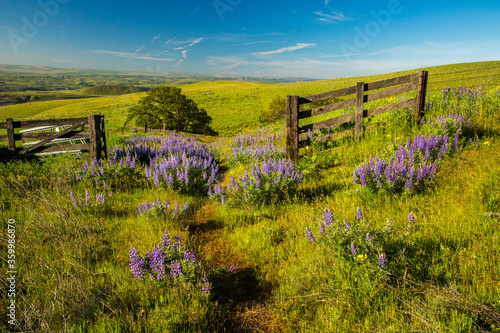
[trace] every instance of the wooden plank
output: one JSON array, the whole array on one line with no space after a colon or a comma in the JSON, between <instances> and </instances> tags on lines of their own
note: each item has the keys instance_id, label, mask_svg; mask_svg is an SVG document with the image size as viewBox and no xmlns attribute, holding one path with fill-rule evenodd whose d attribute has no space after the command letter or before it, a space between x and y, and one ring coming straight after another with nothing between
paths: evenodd
<instances>
[{"instance_id":1,"label":"wooden plank","mask_svg":"<svg viewBox=\"0 0 500 333\"><path fill-rule=\"evenodd\" d=\"M356 103L355 124L355 135L357 140L361 139L363 127L363 115L364 93L364 89L365 85L364 82L358 82L357 84Z\"/></svg>"},{"instance_id":2,"label":"wooden plank","mask_svg":"<svg viewBox=\"0 0 500 333\"><path fill-rule=\"evenodd\" d=\"M356 87L354 86L337 90L308 96L300 98L299 100L299 104L304 104L319 101L325 100L327 99L340 97L349 95L357 93L356 92Z\"/></svg>"},{"instance_id":3,"label":"wooden plank","mask_svg":"<svg viewBox=\"0 0 500 333\"><path fill-rule=\"evenodd\" d=\"M345 108L352 107L356 105L356 100L355 98L344 101L342 101L327 105L300 112L299 113L299 119L302 119L310 117L324 114L330 112Z\"/></svg>"},{"instance_id":4,"label":"wooden plank","mask_svg":"<svg viewBox=\"0 0 500 333\"><path fill-rule=\"evenodd\" d=\"M368 116L369 117L396 110L400 109L413 107L415 106L416 98L412 98L407 100L395 103L385 105L367 110L365 112L367 117Z\"/></svg>"},{"instance_id":5,"label":"wooden plank","mask_svg":"<svg viewBox=\"0 0 500 333\"><path fill-rule=\"evenodd\" d=\"M409 83L418 79L419 74L417 72L416 74L412 74L385 80L375 82L371 83L367 83L364 90L367 91L373 90L390 87L392 86L404 84Z\"/></svg>"},{"instance_id":6,"label":"wooden plank","mask_svg":"<svg viewBox=\"0 0 500 333\"><path fill-rule=\"evenodd\" d=\"M15 151L15 145L14 128L13 119L11 118L7 118L6 121L7 137L8 145L8 149L11 151Z\"/></svg>"},{"instance_id":7,"label":"wooden plank","mask_svg":"<svg viewBox=\"0 0 500 333\"><path fill-rule=\"evenodd\" d=\"M41 141L38 143L28 148L23 149L22 153L29 152L39 147L51 142L52 140L60 137L74 130L74 129L83 125L83 123L76 123L70 127L65 130L61 132L51 133L54 134L50 137Z\"/></svg>"},{"instance_id":8,"label":"wooden plank","mask_svg":"<svg viewBox=\"0 0 500 333\"><path fill-rule=\"evenodd\" d=\"M299 96L287 96L286 99L287 104L286 104L287 136L286 147L287 157L294 159L298 159L298 126L299 100Z\"/></svg>"},{"instance_id":9,"label":"wooden plank","mask_svg":"<svg viewBox=\"0 0 500 333\"><path fill-rule=\"evenodd\" d=\"M39 120L31 121L18 121L18 126L15 127L18 128L26 128L42 126L46 126L55 125L59 126L64 125L71 125L77 123L82 123L87 124L89 118L85 117L81 117L83 118L76 118L54 119Z\"/></svg>"},{"instance_id":10,"label":"wooden plank","mask_svg":"<svg viewBox=\"0 0 500 333\"><path fill-rule=\"evenodd\" d=\"M31 133L15 134L15 139L18 140L39 140L48 138L52 136L53 136L54 132L49 132L51 133ZM80 139L88 139L89 137L90 132L88 131L72 131L60 137L63 138L69 138L77 140ZM0 137L0 141L2 141L1 136Z\"/></svg>"},{"instance_id":11,"label":"wooden plank","mask_svg":"<svg viewBox=\"0 0 500 333\"><path fill-rule=\"evenodd\" d=\"M354 114L349 114L334 118L329 119L319 122L312 124L306 125L299 128L299 133L304 133L309 131L309 129L313 131L315 131L333 126L339 125L344 123L353 122L355 121L355 114L353 113Z\"/></svg>"},{"instance_id":12,"label":"wooden plank","mask_svg":"<svg viewBox=\"0 0 500 333\"><path fill-rule=\"evenodd\" d=\"M387 89L381 91L366 95L364 100L365 102L369 102L380 99L385 98L392 96L397 95L411 91L416 90L418 87L418 83L415 81L404 85L391 88Z\"/></svg>"},{"instance_id":13,"label":"wooden plank","mask_svg":"<svg viewBox=\"0 0 500 333\"><path fill-rule=\"evenodd\" d=\"M46 152L61 152L69 150L83 150L88 151L90 147L88 143L86 144L71 144L65 145L47 146L42 146L35 149L31 152L37 153Z\"/></svg>"}]
</instances>

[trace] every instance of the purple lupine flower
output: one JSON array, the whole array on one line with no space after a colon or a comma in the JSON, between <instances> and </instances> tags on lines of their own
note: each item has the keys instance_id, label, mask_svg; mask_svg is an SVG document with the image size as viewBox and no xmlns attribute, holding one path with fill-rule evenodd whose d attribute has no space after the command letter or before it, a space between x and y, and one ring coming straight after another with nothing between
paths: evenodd
<instances>
[{"instance_id":1,"label":"purple lupine flower","mask_svg":"<svg viewBox=\"0 0 500 333\"><path fill-rule=\"evenodd\" d=\"M325 232L325 228L324 224L320 224L319 227L320 234L323 234Z\"/></svg>"},{"instance_id":2,"label":"purple lupine flower","mask_svg":"<svg viewBox=\"0 0 500 333\"><path fill-rule=\"evenodd\" d=\"M307 226L306 231L306 236L307 238L311 243L315 241L315 239L310 229Z\"/></svg>"},{"instance_id":3,"label":"purple lupine flower","mask_svg":"<svg viewBox=\"0 0 500 333\"><path fill-rule=\"evenodd\" d=\"M105 198L103 194L98 194L96 200L99 203L104 204L105 202Z\"/></svg>"},{"instance_id":4,"label":"purple lupine flower","mask_svg":"<svg viewBox=\"0 0 500 333\"><path fill-rule=\"evenodd\" d=\"M178 214L179 212L179 205L177 202L172 213L174 214Z\"/></svg>"},{"instance_id":5,"label":"purple lupine flower","mask_svg":"<svg viewBox=\"0 0 500 333\"><path fill-rule=\"evenodd\" d=\"M208 279L206 276L202 278L203 285L202 290L203 293L205 294L209 294L210 292L210 284Z\"/></svg>"},{"instance_id":6,"label":"purple lupine flower","mask_svg":"<svg viewBox=\"0 0 500 333\"><path fill-rule=\"evenodd\" d=\"M70 192L70 198L72 202L75 207L78 207L78 203L75 199L74 197L74 193L72 192Z\"/></svg>"},{"instance_id":7,"label":"purple lupine flower","mask_svg":"<svg viewBox=\"0 0 500 333\"><path fill-rule=\"evenodd\" d=\"M224 205L225 205L226 201L225 202L225 197L223 196L221 196L221 204Z\"/></svg>"},{"instance_id":8,"label":"purple lupine flower","mask_svg":"<svg viewBox=\"0 0 500 333\"><path fill-rule=\"evenodd\" d=\"M351 224L349 222L345 221L344 222L344 223L346 227L346 229L347 229L351 228Z\"/></svg>"},{"instance_id":9,"label":"purple lupine flower","mask_svg":"<svg viewBox=\"0 0 500 333\"><path fill-rule=\"evenodd\" d=\"M351 245L350 249L352 254L355 255L357 254L357 249L354 245L354 243L351 243Z\"/></svg>"},{"instance_id":10,"label":"purple lupine flower","mask_svg":"<svg viewBox=\"0 0 500 333\"><path fill-rule=\"evenodd\" d=\"M359 220L361 220L363 217L361 209L358 207L356 213L356 218Z\"/></svg>"},{"instance_id":11,"label":"purple lupine flower","mask_svg":"<svg viewBox=\"0 0 500 333\"><path fill-rule=\"evenodd\" d=\"M409 216L408 217L408 221L411 223L415 222L414 221L414 216L413 212L410 212Z\"/></svg>"},{"instance_id":12,"label":"purple lupine flower","mask_svg":"<svg viewBox=\"0 0 500 333\"><path fill-rule=\"evenodd\" d=\"M138 207L138 213L141 214L143 213L143 208L142 204L139 204Z\"/></svg>"},{"instance_id":13,"label":"purple lupine flower","mask_svg":"<svg viewBox=\"0 0 500 333\"><path fill-rule=\"evenodd\" d=\"M386 264L386 257L384 253L380 254L378 263L379 267L383 268Z\"/></svg>"},{"instance_id":14,"label":"purple lupine flower","mask_svg":"<svg viewBox=\"0 0 500 333\"><path fill-rule=\"evenodd\" d=\"M185 260L189 262L189 264L195 264L196 262L196 258L195 253L189 250L185 250L184 254L183 255L183 260Z\"/></svg>"},{"instance_id":15,"label":"purple lupine flower","mask_svg":"<svg viewBox=\"0 0 500 333\"><path fill-rule=\"evenodd\" d=\"M112 190L110 190L109 195L109 197L113 197L114 194Z\"/></svg>"},{"instance_id":16,"label":"purple lupine flower","mask_svg":"<svg viewBox=\"0 0 500 333\"><path fill-rule=\"evenodd\" d=\"M86 190L85 195L85 205L88 206L89 204L90 197L89 196L89 192L90 191Z\"/></svg>"},{"instance_id":17,"label":"purple lupine flower","mask_svg":"<svg viewBox=\"0 0 500 333\"><path fill-rule=\"evenodd\" d=\"M183 209L184 211L188 209L188 207L189 207L187 202L186 201L183 207Z\"/></svg>"},{"instance_id":18,"label":"purple lupine flower","mask_svg":"<svg viewBox=\"0 0 500 333\"><path fill-rule=\"evenodd\" d=\"M165 251L169 249L170 249L170 237L168 233L169 232L165 232L163 236L162 237L162 246Z\"/></svg>"},{"instance_id":19,"label":"purple lupine flower","mask_svg":"<svg viewBox=\"0 0 500 333\"><path fill-rule=\"evenodd\" d=\"M229 268L229 272L232 272L230 273L234 272L235 268L235 266L233 263Z\"/></svg>"},{"instance_id":20,"label":"purple lupine flower","mask_svg":"<svg viewBox=\"0 0 500 333\"><path fill-rule=\"evenodd\" d=\"M330 226L333 222L334 221L333 216L331 211L325 208L324 211L323 215L324 217L324 222L325 226Z\"/></svg>"},{"instance_id":21,"label":"purple lupine flower","mask_svg":"<svg viewBox=\"0 0 500 333\"><path fill-rule=\"evenodd\" d=\"M144 259L140 256L137 250L132 246L130 251L129 258L129 265L133 275L138 280L143 278L145 273L146 268L145 267L145 263Z\"/></svg>"},{"instance_id":22,"label":"purple lupine flower","mask_svg":"<svg viewBox=\"0 0 500 333\"><path fill-rule=\"evenodd\" d=\"M368 233L367 232L365 240L368 242L371 242L372 240L372 238L370 234Z\"/></svg>"},{"instance_id":23,"label":"purple lupine flower","mask_svg":"<svg viewBox=\"0 0 500 333\"><path fill-rule=\"evenodd\" d=\"M182 250L181 240L181 236L180 235L176 235L174 236L175 240L175 244L171 247L174 249L178 249L176 250L180 251Z\"/></svg>"},{"instance_id":24,"label":"purple lupine flower","mask_svg":"<svg viewBox=\"0 0 500 333\"><path fill-rule=\"evenodd\" d=\"M153 280L162 280L165 276L165 269L166 271L165 262L165 254L161 248L159 247L155 247L152 252L148 252L147 257L149 259L149 263L150 269L153 273L156 273L156 276L152 275L151 278Z\"/></svg>"},{"instance_id":25,"label":"purple lupine flower","mask_svg":"<svg viewBox=\"0 0 500 333\"><path fill-rule=\"evenodd\" d=\"M183 271L181 263L179 260L172 260L170 264L171 264L170 274L173 278L177 277L181 277L183 275Z\"/></svg>"}]
</instances>

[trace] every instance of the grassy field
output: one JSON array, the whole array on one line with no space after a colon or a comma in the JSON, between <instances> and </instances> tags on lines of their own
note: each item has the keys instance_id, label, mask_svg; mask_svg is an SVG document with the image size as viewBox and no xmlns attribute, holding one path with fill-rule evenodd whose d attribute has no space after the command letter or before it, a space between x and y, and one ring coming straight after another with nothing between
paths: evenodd
<instances>
[{"instance_id":1,"label":"grassy field","mask_svg":"<svg viewBox=\"0 0 500 333\"><path fill-rule=\"evenodd\" d=\"M336 142L314 143L292 167L301 183L286 175L279 179L264 176L264 158L283 159L284 120L261 128L257 116L275 95L311 94L409 73L417 70L363 78L351 78L281 85L256 83L211 82L188 85L182 90L208 111L222 137L196 139L171 134L165 139L137 138L113 129L123 125L126 109L138 100L143 94L97 98L50 106L48 102L30 103L32 110L23 112L20 106L0 108L3 117L42 118L104 113L111 128L108 146L126 147L126 155L117 151L101 166L93 165L88 156L60 156L39 160L29 158L0 164L0 209L3 221L15 221L16 299L19 331L60 332L500 332L500 62L491 62L430 67L430 91L424 120L417 123L406 117L411 111L400 110L390 114L387 126L366 133L360 142L349 138ZM355 182L352 175L373 157L388 160L419 134L447 139L450 148L443 154L429 153L431 162L436 159L433 181L415 173L415 182L398 189L385 180L380 188L374 180L369 187ZM212 169L189 169L190 180L179 181L183 174L178 172L174 187L164 178L147 175L164 156L152 161L143 151L144 144L162 148L170 145L187 156L204 152L216 159L208 168L218 165L211 187L204 185ZM145 253L165 244L164 232L180 236L182 248L196 252L197 267L174 249L165 279L149 270L141 279L134 278L130 259L133 248L150 264L154 255ZM7 290L8 226L5 222L1 231L2 274L3 290ZM1 297L0 316L7 318L7 297ZM250 169L262 168L260 188ZM172 274L177 261L182 262L183 276ZM444 94L444 88L469 87L464 96L456 89ZM426 165L424 153L418 153L415 164ZM225 193L206 196L207 191L216 192L219 184ZM253 180L243 191L245 173ZM137 165L127 165L138 152ZM2 320L0 330L13 330ZM333 221L324 218L329 210Z\"/></svg>"}]
</instances>

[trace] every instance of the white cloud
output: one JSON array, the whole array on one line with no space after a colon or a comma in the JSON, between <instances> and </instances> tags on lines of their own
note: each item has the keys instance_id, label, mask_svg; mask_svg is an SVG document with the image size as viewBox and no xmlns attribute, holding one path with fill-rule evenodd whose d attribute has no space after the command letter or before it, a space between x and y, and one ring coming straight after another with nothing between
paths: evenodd
<instances>
[{"instance_id":1,"label":"white cloud","mask_svg":"<svg viewBox=\"0 0 500 333\"><path fill-rule=\"evenodd\" d=\"M265 41L258 41L243 43L234 44L234 46L239 46L250 45L264 43L268 43L272 41L268 41L264 40Z\"/></svg>"},{"instance_id":2,"label":"white cloud","mask_svg":"<svg viewBox=\"0 0 500 333\"><path fill-rule=\"evenodd\" d=\"M112 55L118 57L132 59L130 58L137 59L149 60L160 61L175 61L175 59L165 58L161 58L145 56L140 56L134 55L138 52L136 51L135 53L125 52L116 51L98 50L90 50L91 53L97 54L101 54Z\"/></svg>"},{"instance_id":3,"label":"white cloud","mask_svg":"<svg viewBox=\"0 0 500 333\"><path fill-rule=\"evenodd\" d=\"M205 39L203 37L199 37L201 38L198 38L193 41L189 44L185 46L175 48L174 50L180 50L185 49L189 47L191 47L198 43L199 43Z\"/></svg>"},{"instance_id":4,"label":"white cloud","mask_svg":"<svg viewBox=\"0 0 500 333\"><path fill-rule=\"evenodd\" d=\"M172 38L164 43L163 46L165 46L171 43L175 38L176 37Z\"/></svg>"},{"instance_id":5,"label":"white cloud","mask_svg":"<svg viewBox=\"0 0 500 333\"><path fill-rule=\"evenodd\" d=\"M183 50L182 53L182 59L177 62L177 63L173 66L176 67L184 61L187 57L187 52L190 50Z\"/></svg>"},{"instance_id":6,"label":"white cloud","mask_svg":"<svg viewBox=\"0 0 500 333\"><path fill-rule=\"evenodd\" d=\"M290 52L294 51L308 47L312 47L316 45L315 43L298 43L294 46L284 47L276 50L252 53L252 55L260 56L267 55L278 54L286 52Z\"/></svg>"},{"instance_id":7,"label":"white cloud","mask_svg":"<svg viewBox=\"0 0 500 333\"><path fill-rule=\"evenodd\" d=\"M161 37L161 34L156 35L158 36L153 37L153 38L150 43L152 44L158 39Z\"/></svg>"},{"instance_id":8,"label":"white cloud","mask_svg":"<svg viewBox=\"0 0 500 333\"><path fill-rule=\"evenodd\" d=\"M314 12L313 11L314 14L319 16L318 20L325 22L333 23L351 21L352 19L348 17L346 17L344 13L338 10L334 10L329 13L323 13L322 11Z\"/></svg>"}]
</instances>

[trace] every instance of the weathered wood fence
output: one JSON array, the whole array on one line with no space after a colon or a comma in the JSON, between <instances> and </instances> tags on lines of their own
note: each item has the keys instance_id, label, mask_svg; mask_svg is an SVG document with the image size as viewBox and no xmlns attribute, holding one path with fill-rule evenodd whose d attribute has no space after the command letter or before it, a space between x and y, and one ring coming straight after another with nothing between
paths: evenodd
<instances>
[{"instance_id":1,"label":"weathered wood fence","mask_svg":"<svg viewBox=\"0 0 500 333\"><path fill-rule=\"evenodd\" d=\"M306 133L310 130L314 132L321 129L350 122L355 122L354 132L356 139L361 139L363 128L363 118L370 117L391 111L411 107L416 109L415 116L419 120L423 114L427 85L428 71L422 71L418 73L399 77L371 83L360 82L355 86L304 97L294 96L286 96L286 126L287 132L286 145L287 157L298 160L299 154L299 148L305 147L310 144L310 139L299 140L300 134ZM354 106L357 112L299 127L299 120ZM417 97L369 109L364 111L364 103L417 90ZM304 111L300 111L300 105L315 102L356 94L357 97ZM393 88L378 91L365 96L365 92L389 87ZM353 132L352 128L344 132Z\"/></svg>"},{"instance_id":2,"label":"weathered wood fence","mask_svg":"<svg viewBox=\"0 0 500 333\"><path fill-rule=\"evenodd\" d=\"M0 141L8 141L8 150L20 154L31 152L40 155L44 155L67 152L75 152L88 151L92 157L100 158L107 157L106 140L105 136L104 115L89 115L88 117L76 118L27 121L15 121L11 118L7 118L5 123L0 123L0 129L7 129L7 135L0 135ZM17 146L15 141L22 141ZM16 129L24 129L17 132ZM39 140L33 142L29 140Z\"/></svg>"}]
</instances>

